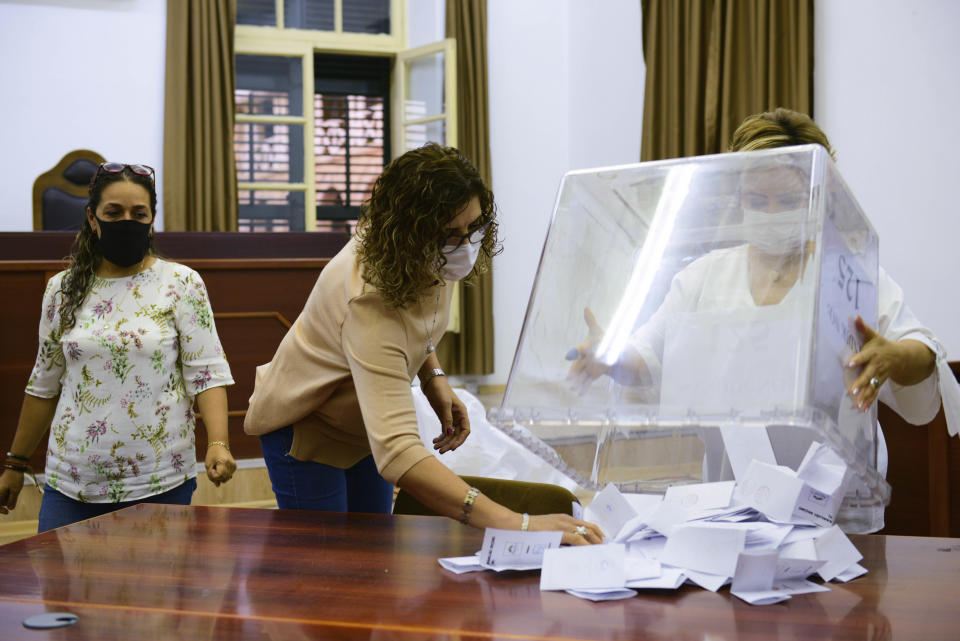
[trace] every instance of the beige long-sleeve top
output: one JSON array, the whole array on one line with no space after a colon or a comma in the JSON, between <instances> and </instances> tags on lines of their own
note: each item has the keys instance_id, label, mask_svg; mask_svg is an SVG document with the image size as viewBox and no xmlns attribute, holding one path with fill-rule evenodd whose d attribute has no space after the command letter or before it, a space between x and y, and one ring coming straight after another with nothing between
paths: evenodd
<instances>
[{"instance_id":1,"label":"beige long-sleeve top","mask_svg":"<svg viewBox=\"0 0 960 641\"><path fill-rule=\"evenodd\" d=\"M421 442L410 384L426 359L428 342L437 343L447 327L453 287L441 283L426 291L419 301L398 309L388 306L373 286L364 281L356 255L357 241L353 238L323 269L303 309L270 362L257 368L255 389L249 403L244 425L247 434L259 435L293 424L294 436L290 454L300 460L311 460L346 469L371 453L382 476L394 485L413 465L432 455Z\"/></svg>"}]
</instances>

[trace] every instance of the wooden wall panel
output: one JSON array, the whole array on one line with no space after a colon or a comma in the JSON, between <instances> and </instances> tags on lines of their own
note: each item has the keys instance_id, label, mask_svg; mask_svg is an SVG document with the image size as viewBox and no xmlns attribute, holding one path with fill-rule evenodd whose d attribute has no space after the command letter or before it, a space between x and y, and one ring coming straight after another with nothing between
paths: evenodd
<instances>
[{"instance_id":1,"label":"wooden wall panel","mask_svg":"<svg viewBox=\"0 0 960 641\"><path fill-rule=\"evenodd\" d=\"M187 259L182 262L198 270L203 278L211 297L211 302L216 314L247 312L278 314L291 323L298 317L326 260L292 259L281 261L244 261L225 265L220 261L204 261Z\"/></svg>"},{"instance_id":2,"label":"wooden wall panel","mask_svg":"<svg viewBox=\"0 0 960 641\"><path fill-rule=\"evenodd\" d=\"M291 321L276 311L252 311L239 313L215 312L215 322L236 384L228 388L228 399L230 411L230 432L231 448L235 458L260 458L262 455L258 439L244 434L242 425L247 402L253 391L255 379L255 367L269 361L286 332ZM206 436L204 430L197 429L198 457L206 448Z\"/></svg>"},{"instance_id":3,"label":"wooden wall panel","mask_svg":"<svg viewBox=\"0 0 960 641\"><path fill-rule=\"evenodd\" d=\"M882 403L879 408L879 420L882 425L889 452L889 463L887 479L892 488L891 501L886 510L884 534L894 535L960 537L960 438L949 437L942 408L932 422L919 426L909 424ZM960 362L954 362L950 365L956 377L960 378Z\"/></svg>"},{"instance_id":4,"label":"wooden wall panel","mask_svg":"<svg viewBox=\"0 0 960 641\"><path fill-rule=\"evenodd\" d=\"M12 441L24 395L24 390L36 358L38 346L38 331L43 295L50 265L42 264L34 268L4 269L5 265L0 260L0 290L5 301L4 312L0 318L0 393L0 451L6 452ZM40 447L32 459L34 469L42 469L45 447Z\"/></svg>"},{"instance_id":5,"label":"wooden wall panel","mask_svg":"<svg viewBox=\"0 0 960 641\"><path fill-rule=\"evenodd\" d=\"M960 537L960 505L960 438L956 437L949 438L949 483L947 489L949 493L948 501L950 506L949 513L949 530L950 536L955 538Z\"/></svg>"},{"instance_id":6,"label":"wooden wall panel","mask_svg":"<svg viewBox=\"0 0 960 641\"><path fill-rule=\"evenodd\" d=\"M945 429L942 425L943 418L942 411L930 425L918 426L908 424L891 409L881 403L879 410L879 420L882 425L889 453L889 464L887 478L892 488L891 501L885 512L885 524L884 533L894 535L931 536L930 514L931 504L928 482L928 463L930 454L927 436L934 430Z\"/></svg>"},{"instance_id":7,"label":"wooden wall panel","mask_svg":"<svg viewBox=\"0 0 960 641\"><path fill-rule=\"evenodd\" d=\"M262 456L258 440L242 433L243 416L254 384L255 366L268 362L292 322L297 318L322 268L349 239L341 234L306 233L298 234L157 233L157 245L165 256L196 269L207 284L215 320L236 384L228 388L231 446L236 458L258 458ZM46 279L65 267L61 257L68 253L73 234L56 232L0 233L0 289L7 303L0 334L0 447L8 447L13 438L25 385L37 353L37 329ZM198 425L197 436L198 460L202 460L206 447L205 429ZM34 469L43 470L45 446L39 447L32 460Z\"/></svg>"}]
</instances>

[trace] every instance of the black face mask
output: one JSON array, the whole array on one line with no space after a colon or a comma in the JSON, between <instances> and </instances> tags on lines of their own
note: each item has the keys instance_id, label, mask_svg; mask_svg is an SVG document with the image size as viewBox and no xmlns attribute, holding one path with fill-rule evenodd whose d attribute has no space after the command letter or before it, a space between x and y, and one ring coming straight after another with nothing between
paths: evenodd
<instances>
[{"instance_id":1,"label":"black face mask","mask_svg":"<svg viewBox=\"0 0 960 641\"><path fill-rule=\"evenodd\" d=\"M141 261L146 254L149 246L151 225L132 220L124 220L107 222L97 219L101 234L97 244L99 250L106 259L120 267L129 267Z\"/></svg>"}]
</instances>

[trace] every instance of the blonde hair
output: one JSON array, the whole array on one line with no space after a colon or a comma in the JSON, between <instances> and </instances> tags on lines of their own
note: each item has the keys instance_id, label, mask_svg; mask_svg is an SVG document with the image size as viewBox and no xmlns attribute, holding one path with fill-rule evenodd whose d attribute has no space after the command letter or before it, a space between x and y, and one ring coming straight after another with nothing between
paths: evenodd
<instances>
[{"instance_id":1,"label":"blonde hair","mask_svg":"<svg viewBox=\"0 0 960 641\"><path fill-rule=\"evenodd\" d=\"M825 134L808 115L785 108L778 108L772 111L752 115L745 118L734 133L729 148L730 152L759 150L814 143L823 146L835 161L835 154Z\"/></svg>"}]
</instances>

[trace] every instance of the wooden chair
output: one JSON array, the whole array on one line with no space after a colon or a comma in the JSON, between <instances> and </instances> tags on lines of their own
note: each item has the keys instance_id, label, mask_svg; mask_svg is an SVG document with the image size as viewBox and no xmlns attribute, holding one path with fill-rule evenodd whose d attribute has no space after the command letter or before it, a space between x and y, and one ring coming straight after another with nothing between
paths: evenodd
<instances>
[{"instance_id":1,"label":"wooden chair","mask_svg":"<svg viewBox=\"0 0 960 641\"><path fill-rule=\"evenodd\" d=\"M572 515L574 502L579 503L575 495L565 488L556 485L470 476L460 476L468 485L476 487L489 498L514 511L533 515L559 513ZM438 516L436 512L425 506L401 488L396 498L393 510L394 514Z\"/></svg>"},{"instance_id":2,"label":"wooden chair","mask_svg":"<svg viewBox=\"0 0 960 641\"><path fill-rule=\"evenodd\" d=\"M85 207L88 197L88 187L100 163L104 162L104 158L98 153L84 149L68 152L53 168L37 177L33 186L33 230L55 230L78 231L81 227Z\"/></svg>"}]
</instances>

